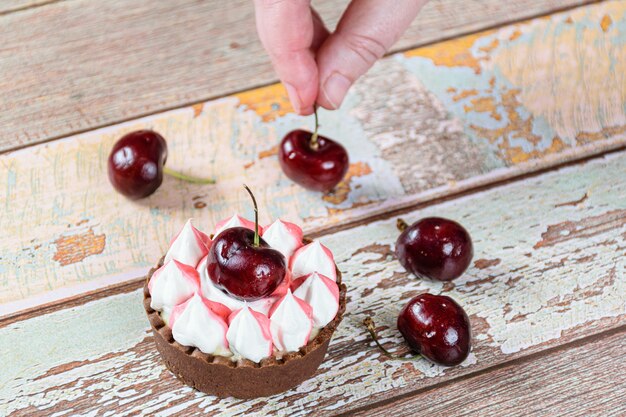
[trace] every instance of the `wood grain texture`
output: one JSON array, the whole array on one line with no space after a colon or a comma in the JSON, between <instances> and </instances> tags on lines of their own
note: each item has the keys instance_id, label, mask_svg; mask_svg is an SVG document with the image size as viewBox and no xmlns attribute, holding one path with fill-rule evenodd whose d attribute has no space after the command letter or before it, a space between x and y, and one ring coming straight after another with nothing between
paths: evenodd
<instances>
[{"instance_id":1,"label":"wood grain texture","mask_svg":"<svg viewBox=\"0 0 626 417\"><path fill-rule=\"evenodd\" d=\"M187 218L194 217L199 227L209 230L218 220L238 211L251 216L248 198L241 188L243 182L253 187L259 196L262 222L279 216L302 224L308 232L318 232L351 222L602 152L626 146L626 123L619 109L626 106L626 95L612 95L624 88L626 45L618 32L626 25L625 2L608 2L399 54L380 61L352 91L340 112L321 112L322 134L341 140L349 151L352 164L347 177L334 193L324 196L298 188L283 175L275 158L277 141L291 129L310 126L312 121L293 115L282 87L278 84L0 155L0 205L3 209L0 227L5 232L0 239L0 311L1 315L141 276ZM114 141L128 131L148 127L161 132L169 142L168 166L199 176L210 176L218 179L215 186L196 186L168 178L156 194L139 202L131 202L114 193L106 179L106 157ZM558 51L572 51L571 66L596 68L592 78L587 71L570 71L568 66L511 65L546 43L551 49L550 56ZM541 78L545 90L563 91L574 82L579 82L577 105L534 94L525 95ZM600 24L604 16L612 16L612 29L604 30ZM583 31L589 42L577 42L571 31ZM508 70L519 86L503 76ZM612 67L601 64L602 60L614 60ZM540 76L553 69L550 77Z\"/></svg>"},{"instance_id":2,"label":"wood grain texture","mask_svg":"<svg viewBox=\"0 0 626 417\"><path fill-rule=\"evenodd\" d=\"M5 326L0 331L0 358L5 365L0 377L0 411L9 415L62 412L71 408L73 413L129 415L139 413L168 415L219 412L225 415L259 415L279 411L291 415L304 415L312 409L321 414L344 412L394 396L406 395L453 378L476 372L585 337L626 325L626 307L623 296L626 291L626 203L622 197L626 191L626 151L607 157L420 210L403 216L409 221L433 214L458 220L472 233L476 260L464 276L450 283L419 280L407 274L391 254L398 233L393 218L324 236L321 241L332 249L349 289L347 313L330 346L328 355L315 377L283 395L249 401L221 400L197 393L179 383L161 364L151 338L141 300L141 291L121 294ZM449 295L463 305L471 319L475 345L469 358L459 367L445 369L422 360L411 362L391 361L380 355L360 324L367 315L374 317L386 348L402 351L402 340L394 325L398 311L409 298L424 291ZM579 199L586 194L588 198L577 205L562 205Z\"/></svg>"},{"instance_id":3,"label":"wood grain texture","mask_svg":"<svg viewBox=\"0 0 626 417\"><path fill-rule=\"evenodd\" d=\"M252 4L250 0L212 1L180 0L156 3L148 0L118 1L76 0L56 3L0 17L0 110L0 151L48 140L227 94L277 81L255 33ZM455 0L440 0L427 5L419 17L396 46L396 50L455 36L508 22L547 13L556 9L589 3L583 0L467 1L461 9ZM348 0L325 0L314 5L333 28ZM5 7L9 8L32 3L12 0Z\"/></svg>"},{"instance_id":4,"label":"wood grain texture","mask_svg":"<svg viewBox=\"0 0 626 417\"><path fill-rule=\"evenodd\" d=\"M626 332L622 332L565 350L560 350L538 357L532 357L519 364L514 364L413 396L358 412L351 412L350 416L411 416L422 414L444 416L547 416L577 416L584 417L592 415L613 416L622 416L626 414L626 373L619 371L623 366L623 360L626 355Z\"/></svg>"},{"instance_id":5,"label":"wood grain texture","mask_svg":"<svg viewBox=\"0 0 626 417\"><path fill-rule=\"evenodd\" d=\"M18 11L22 11L29 8L50 4L59 1L64 1L62 0L3 0L0 4L0 15L12 13Z\"/></svg>"}]
</instances>

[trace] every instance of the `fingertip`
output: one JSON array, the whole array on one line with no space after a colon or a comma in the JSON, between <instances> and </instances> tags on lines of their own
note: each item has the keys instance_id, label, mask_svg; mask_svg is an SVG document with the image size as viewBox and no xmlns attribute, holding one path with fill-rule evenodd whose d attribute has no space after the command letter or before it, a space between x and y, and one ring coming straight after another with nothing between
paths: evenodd
<instances>
[{"instance_id":1,"label":"fingertip","mask_svg":"<svg viewBox=\"0 0 626 417\"><path fill-rule=\"evenodd\" d=\"M299 114L311 114L316 99L318 95L319 78L315 61L310 51L305 53L292 55L290 59L280 61L286 65L281 65L281 63L275 63L275 67L280 78L282 80L290 101L295 112Z\"/></svg>"},{"instance_id":2,"label":"fingertip","mask_svg":"<svg viewBox=\"0 0 626 417\"><path fill-rule=\"evenodd\" d=\"M296 113L301 113L302 109L302 102L299 94L296 88L291 84L286 82L282 82L287 92L290 101Z\"/></svg>"},{"instance_id":3,"label":"fingertip","mask_svg":"<svg viewBox=\"0 0 626 417\"><path fill-rule=\"evenodd\" d=\"M330 110L338 109L341 105L352 83L348 77L338 72L333 72L324 80L322 80L320 91L320 97L318 97L318 103L323 107Z\"/></svg>"},{"instance_id":4,"label":"fingertip","mask_svg":"<svg viewBox=\"0 0 626 417\"><path fill-rule=\"evenodd\" d=\"M283 83L287 92L290 101L295 112L301 115L311 115L314 111L315 100L317 96L316 83L308 83L298 88L291 84L286 82Z\"/></svg>"},{"instance_id":5,"label":"fingertip","mask_svg":"<svg viewBox=\"0 0 626 417\"><path fill-rule=\"evenodd\" d=\"M313 106L309 106L309 107L303 109L299 112L298 113L303 116L307 116L313 114L315 109L314 108Z\"/></svg>"},{"instance_id":6,"label":"fingertip","mask_svg":"<svg viewBox=\"0 0 626 417\"><path fill-rule=\"evenodd\" d=\"M315 82L310 82L303 86L302 92L302 105L298 113L303 116L312 114L314 111L315 101L317 96L318 86L317 82L317 77L315 77Z\"/></svg>"},{"instance_id":7,"label":"fingertip","mask_svg":"<svg viewBox=\"0 0 626 417\"><path fill-rule=\"evenodd\" d=\"M295 109L298 114L302 115L311 115L314 111L314 107L316 99L318 96L318 87L319 83L318 76L316 68L311 77L299 83L298 94L300 100L300 104L299 109Z\"/></svg>"},{"instance_id":8,"label":"fingertip","mask_svg":"<svg viewBox=\"0 0 626 417\"><path fill-rule=\"evenodd\" d=\"M325 101L319 101L317 102L318 108L323 108L330 111L337 110L337 108L329 104Z\"/></svg>"}]
</instances>

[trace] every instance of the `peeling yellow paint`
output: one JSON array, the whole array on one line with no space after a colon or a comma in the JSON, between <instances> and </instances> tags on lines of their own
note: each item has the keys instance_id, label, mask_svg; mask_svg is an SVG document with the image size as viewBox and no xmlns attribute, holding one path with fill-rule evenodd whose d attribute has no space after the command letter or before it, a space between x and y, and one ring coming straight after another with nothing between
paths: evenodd
<instances>
[{"instance_id":1,"label":"peeling yellow paint","mask_svg":"<svg viewBox=\"0 0 626 417\"><path fill-rule=\"evenodd\" d=\"M490 113L490 116L495 120L500 121L502 118L498 112L496 104L493 97L480 97L471 100L471 105L465 105L464 110L466 113L472 111L482 113Z\"/></svg>"},{"instance_id":2,"label":"peeling yellow paint","mask_svg":"<svg viewBox=\"0 0 626 417\"><path fill-rule=\"evenodd\" d=\"M197 103L192 106L194 117L195 118L201 115L203 110L204 104L205 103Z\"/></svg>"},{"instance_id":3,"label":"peeling yellow paint","mask_svg":"<svg viewBox=\"0 0 626 417\"><path fill-rule=\"evenodd\" d=\"M549 147L544 150L534 150L526 153L521 147L509 147L507 141L507 146L500 146L503 150L506 156L506 159L514 164L518 164L533 159L537 159L547 155L558 153L567 147L559 137L555 137Z\"/></svg>"},{"instance_id":4,"label":"peeling yellow paint","mask_svg":"<svg viewBox=\"0 0 626 417\"><path fill-rule=\"evenodd\" d=\"M62 236L55 240L57 250L52 259L56 261L62 266L65 266L79 262L89 256L102 253L105 247L106 241L106 237L104 234L96 235L91 227L87 232L68 236Z\"/></svg>"},{"instance_id":5,"label":"peeling yellow paint","mask_svg":"<svg viewBox=\"0 0 626 417\"><path fill-rule=\"evenodd\" d=\"M583 144L590 143L596 141L605 139L609 137L615 136L626 133L626 125L617 126L605 127L601 130L596 132L581 132L576 136L576 140L578 144Z\"/></svg>"},{"instance_id":6,"label":"peeling yellow paint","mask_svg":"<svg viewBox=\"0 0 626 417\"><path fill-rule=\"evenodd\" d=\"M239 99L240 104L255 112L261 117L264 122L270 122L277 118L293 112L293 110L286 91L283 85L279 83L268 86L236 94L235 97Z\"/></svg>"},{"instance_id":7,"label":"peeling yellow paint","mask_svg":"<svg viewBox=\"0 0 626 417\"><path fill-rule=\"evenodd\" d=\"M501 151L501 157L514 164L526 161L530 159L557 152L563 149L565 145L559 137L554 138L552 144L546 149L542 151L534 150L526 153L522 148L515 146L511 146L509 139L510 137L523 139L536 146L541 140L541 137L532 132L534 117L523 119L519 114L517 110L521 104L517 98L521 91L517 89L503 90L501 102L497 102L491 97L480 98L472 100L472 106L465 106L465 111L488 112L499 115L496 110L500 108L506 113L508 122L504 127L490 129L472 124L470 127L480 136L486 139L491 143L499 142L498 146Z\"/></svg>"},{"instance_id":8,"label":"peeling yellow paint","mask_svg":"<svg viewBox=\"0 0 626 417\"><path fill-rule=\"evenodd\" d=\"M257 158L262 159L278 155L279 149L279 147L280 146L276 145L271 148L260 152L259 153Z\"/></svg>"},{"instance_id":9,"label":"peeling yellow paint","mask_svg":"<svg viewBox=\"0 0 626 417\"><path fill-rule=\"evenodd\" d=\"M368 163L358 162L357 163L351 164L343 180L338 184L333 192L322 196L324 201L334 204L339 204L347 200L349 192L351 191L350 185L353 178L367 175L372 173L372 170Z\"/></svg>"},{"instance_id":10,"label":"peeling yellow paint","mask_svg":"<svg viewBox=\"0 0 626 417\"><path fill-rule=\"evenodd\" d=\"M488 53L492 51L498 47L500 43L498 39L493 39L491 43L489 45L482 47L478 48L482 51Z\"/></svg>"},{"instance_id":11,"label":"peeling yellow paint","mask_svg":"<svg viewBox=\"0 0 626 417\"><path fill-rule=\"evenodd\" d=\"M478 95L478 90L474 89L469 89L471 90L464 90L452 97L453 101L457 102L468 97ZM454 91L447 90L449 91L447 92L456 92L455 88Z\"/></svg>"},{"instance_id":12,"label":"peeling yellow paint","mask_svg":"<svg viewBox=\"0 0 626 417\"><path fill-rule=\"evenodd\" d=\"M602 27L603 32L607 32L612 24L612 20L610 16L607 14L608 15L604 15L600 23L601 29Z\"/></svg>"},{"instance_id":13,"label":"peeling yellow paint","mask_svg":"<svg viewBox=\"0 0 626 417\"><path fill-rule=\"evenodd\" d=\"M522 33L519 29L515 29L513 33L508 37L509 41L513 41L520 37L522 34Z\"/></svg>"},{"instance_id":14,"label":"peeling yellow paint","mask_svg":"<svg viewBox=\"0 0 626 417\"><path fill-rule=\"evenodd\" d=\"M478 75L481 71L480 62L485 60L485 58L477 58L472 54L471 49L477 40L494 33L493 29L459 38L446 41L433 45L419 48L405 52L405 56L410 57L421 57L431 59L435 65L451 67L465 67L472 68Z\"/></svg>"},{"instance_id":15,"label":"peeling yellow paint","mask_svg":"<svg viewBox=\"0 0 626 417\"><path fill-rule=\"evenodd\" d=\"M519 101L535 118L542 117L558 137L573 141L579 132L596 132L607 126L620 126L626 124L626 116L623 109L626 102L626 44L604 34L603 29L608 27L609 19L615 23L624 21L626 10L623 2L606 2L602 7L575 9L569 15L574 22L589 20L598 22L604 21L603 28L599 24L580 31L577 25L564 25L555 20L540 21L536 30L544 34L525 42L518 42L493 52L490 59L512 85L521 90ZM544 39L552 39L548 44Z\"/></svg>"}]
</instances>

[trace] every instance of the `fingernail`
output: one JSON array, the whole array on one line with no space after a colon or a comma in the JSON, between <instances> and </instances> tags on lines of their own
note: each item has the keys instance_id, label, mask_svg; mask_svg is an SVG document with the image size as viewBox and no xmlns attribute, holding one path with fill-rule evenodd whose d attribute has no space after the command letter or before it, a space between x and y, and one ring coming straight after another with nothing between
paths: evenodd
<instances>
[{"instance_id":1,"label":"fingernail","mask_svg":"<svg viewBox=\"0 0 626 417\"><path fill-rule=\"evenodd\" d=\"M313 114L315 109L313 106L311 106L301 109L300 114L303 115L309 115Z\"/></svg>"},{"instance_id":2,"label":"fingernail","mask_svg":"<svg viewBox=\"0 0 626 417\"><path fill-rule=\"evenodd\" d=\"M291 103L297 113L301 113L302 103L296 89L290 84L288 83L283 83L286 89Z\"/></svg>"},{"instance_id":3,"label":"fingernail","mask_svg":"<svg viewBox=\"0 0 626 417\"><path fill-rule=\"evenodd\" d=\"M335 109L339 108L347 92L351 85L351 83L349 79L343 75L337 72L333 72L323 85L322 89L325 96L328 101L333 107Z\"/></svg>"}]
</instances>

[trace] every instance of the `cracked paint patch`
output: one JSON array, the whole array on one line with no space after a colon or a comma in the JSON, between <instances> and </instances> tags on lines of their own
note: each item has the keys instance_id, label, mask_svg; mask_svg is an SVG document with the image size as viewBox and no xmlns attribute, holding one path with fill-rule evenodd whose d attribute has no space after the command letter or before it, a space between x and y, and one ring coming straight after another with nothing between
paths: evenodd
<instances>
[{"instance_id":1,"label":"cracked paint patch","mask_svg":"<svg viewBox=\"0 0 626 417\"><path fill-rule=\"evenodd\" d=\"M87 232L66 236L62 236L53 241L57 249L52 259L56 261L62 266L65 266L79 262L89 256L100 254L104 251L106 240L106 235L102 234L96 235L91 227Z\"/></svg>"},{"instance_id":2,"label":"cracked paint patch","mask_svg":"<svg viewBox=\"0 0 626 417\"><path fill-rule=\"evenodd\" d=\"M348 195L351 190L351 184L354 178L361 177L372 173L371 167L365 162L358 162L356 163L350 164L348 171L342 181L337 185L333 191L327 194L322 197L324 201L334 204L338 204L342 203L348 199Z\"/></svg>"},{"instance_id":3,"label":"cracked paint patch","mask_svg":"<svg viewBox=\"0 0 626 417\"><path fill-rule=\"evenodd\" d=\"M240 104L246 108L255 112L265 122L270 122L289 113L293 113L294 111L289 100L287 93L283 85L279 83L268 86L236 94L235 97L239 99Z\"/></svg>"}]
</instances>

